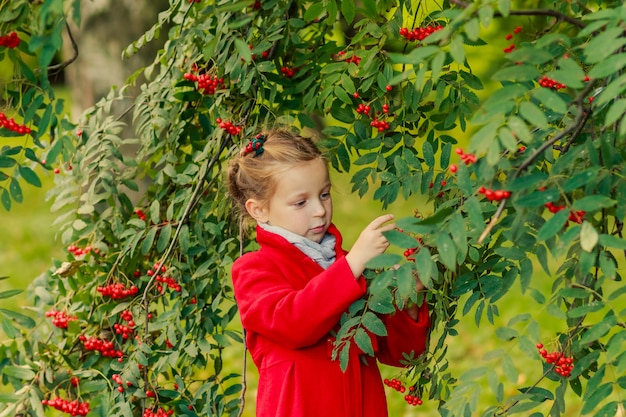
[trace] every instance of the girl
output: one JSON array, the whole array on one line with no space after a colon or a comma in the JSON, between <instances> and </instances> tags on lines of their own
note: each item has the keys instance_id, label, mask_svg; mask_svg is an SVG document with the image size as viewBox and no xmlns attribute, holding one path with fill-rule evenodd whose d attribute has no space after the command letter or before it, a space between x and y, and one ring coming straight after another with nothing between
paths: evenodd
<instances>
[{"instance_id":1,"label":"girl","mask_svg":"<svg viewBox=\"0 0 626 417\"><path fill-rule=\"evenodd\" d=\"M394 228L392 215L384 215L375 219L363 230L349 253L342 249L342 237L332 221L331 185L326 161L319 150L311 140L286 131L277 130L258 135L231 162L228 172L229 192L239 208L256 221L256 239L260 247L258 251L247 253L233 263L232 274L235 294L250 354L259 371L259 377L256 412L258 417L384 417L388 416L384 388L376 361L399 367L403 352L422 353L426 348L429 319L426 303L380 318L385 322L388 335L373 340L377 359L352 348L346 371L342 372L339 361L332 360L333 330L337 330L341 315L354 302L366 293L366 284L362 274L368 261L386 250L389 244L382 233Z\"/></svg>"}]
</instances>

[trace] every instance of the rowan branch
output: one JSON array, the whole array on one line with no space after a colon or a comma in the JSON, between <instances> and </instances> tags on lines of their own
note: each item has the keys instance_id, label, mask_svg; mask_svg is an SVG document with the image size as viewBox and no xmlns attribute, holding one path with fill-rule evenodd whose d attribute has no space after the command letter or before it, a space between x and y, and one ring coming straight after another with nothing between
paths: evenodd
<instances>
[{"instance_id":1,"label":"rowan branch","mask_svg":"<svg viewBox=\"0 0 626 417\"><path fill-rule=\"evenodd\" d=\"M581 91L577 97L573 100L571 104L576 106L577 112L573 122L558 134L553 137L538 148L525 160L522 162L512 177L513 180L520 176L522 172L534 163L536 159L557 142L568 135L572 134L571 142L578 136L589 118L590 112L585 111L584 106L584 100L592 89L593 85L589 84ZM508 199L506 198L501 200L497 210L487 226L481 234L478 240L478 244L481 244L498 222L503 212Z\"/></svg>"},{"instance_id":2,"label":"rowan branch","mask_svg":"<svg viewBox=\"0 0 626 417\"><path fill-rule=\"evenodd\" d=\"M511 10L508 15L527 16L548 16L557 18L559 20L564 21L576 26L581 29L585 28L586 24L581 21L577 19L562 13L555 10L545 9L524 9L522 10ZM464 9L469 8L469 4L463 1L459 0L450 0L450 3L454 4ZM499 12L495 12L493 17L505 17Z\"/></svg>"}]
</instances>

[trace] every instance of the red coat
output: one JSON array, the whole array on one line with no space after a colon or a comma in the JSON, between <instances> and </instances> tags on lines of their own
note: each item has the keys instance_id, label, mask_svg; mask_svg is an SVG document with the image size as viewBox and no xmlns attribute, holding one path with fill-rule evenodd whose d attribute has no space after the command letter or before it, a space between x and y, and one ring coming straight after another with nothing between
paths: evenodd
<instances>
[{"instance_id":1,"label":"red coat","mask_svg":"<svg viewBox=\"0 0 626 417\"><path fill-rule=\"evenodd\" d=\"M375 359L355 352L350 358L346 373L341 371L339 361L331 359L332 345L331 330L336 329L341 316L351 304L366 293L366 285L363 278L355 279L346 260L339 231L332 224L328 231L336 236L336 261L326 270L282 237L257 227L257 241L261 247L258 251L245 254L234 263L232 270L235 297L238 305L243 326L247 333L247 345L259 372L256 414L261 417L387 417L387 405L380 373ZM375 340L376 356L379 362L399 367L403 351L420 353L425 350L429 323L428 311L425 303L420 311L418 321L413 321L403 310L382 318L386 324L388 335Z\"/></svg>"}]
</instances>

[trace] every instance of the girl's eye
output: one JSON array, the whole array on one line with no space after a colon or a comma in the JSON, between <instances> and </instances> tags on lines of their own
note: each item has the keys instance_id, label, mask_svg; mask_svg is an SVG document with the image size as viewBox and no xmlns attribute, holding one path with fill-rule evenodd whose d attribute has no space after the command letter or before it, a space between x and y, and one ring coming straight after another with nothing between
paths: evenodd
<instances>
[{"instance_id":1,"label":"girl's eye","mask_svg":"<svg viewBox=\"0 0 626 417\"><path fill-rule=\"evenodd\" d=\"M299 201L293 204L296 206L304 206L306 202L305 200L301 200L303 201Z\"/></svg>"},{"instance_id":2,"label":"girl's eye","mask_svg":"<svg viewBox=\"0 0 626 417\"><path fill-rule=\"evenodd\" d=\"M330 192L325 192L321 194L320 197L323 200L329 199L330 197Z\"/></svg>"}]
</instances>

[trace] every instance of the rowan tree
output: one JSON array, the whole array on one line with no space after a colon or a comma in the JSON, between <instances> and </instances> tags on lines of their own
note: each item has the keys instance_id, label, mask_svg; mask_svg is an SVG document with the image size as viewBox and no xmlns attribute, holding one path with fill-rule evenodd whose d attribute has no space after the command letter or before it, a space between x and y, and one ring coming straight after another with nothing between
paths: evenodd
<instances>
[{"instance_id":1,"label":"rowan tree","mask_svg":"<svg viewBox=\"0 0 626 417\"><path fill-rule=\"evenodd\" d=\"M71 62L51 65L70 21L80 25L80 0L10 1L0 7L0 59L11 64L12 76L2 87L1 135L24 137L23 145L0 149L0 200L6 211L20 208L22 185L40 186L43 171L56 172L51 197L67 258L54 260L50 270L33 280L29 292L35 316L0 308L1 327L9 339L0 346L1 381L15 391L1 396L0 416L40 416L53 408L75 415L140 416L241 414L242 376L224 372L223 353L242 344L242 336L228 326L237 314L228 277L232 260L255 245L232 212L223 181L224 163L261 129L289 125L317 138L335 170L350 173L354 194L379 201L384 208L398 199L427 199L430 209L397 221L398 229L387 235L396 250L372 260L368 268L369 292L344 315L335 351L340 366L346 367L348 345L355 343L365 352L373 352L369 334L386 334L378 315L410 303L429 303L434 327L429 352L416 358L407 351L406 369L386 384L405 393L407 403L438 402L441 416L566 415L568 392L580 397L580 415L614 416L623 411L626 365L622 276L626 243L622 233L626 214L625 147L626 7L621 1L569 2L491 0L443 2L350 0L171 1L152 28L124 51L129 56L157 37L167 38L153 62L76 119L65 115L49 76ZM448 365L447 348L458 333L459 317L471 315L478 326L491 326L502 347L460 376ZM133 114L132 136L110 108L125 97L141 74L140 93L126 112ZM515 290L530 309L496 328L504 296ZM517 357L533 358L543 371L537 380L520 383ZM545 311L561 325L558 333L546 333L535 313ZM477 383L486 380L494 402L481 405ZM472 68L488 57L492 58L486 71ZM429 290L415 293L416 276ZM128 156L123 150L132 145L138 152ZM537 280L552 281L548 289Z\"/></svg>"}]
</instances>

